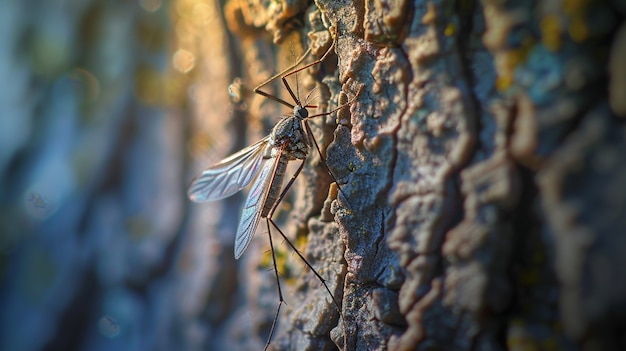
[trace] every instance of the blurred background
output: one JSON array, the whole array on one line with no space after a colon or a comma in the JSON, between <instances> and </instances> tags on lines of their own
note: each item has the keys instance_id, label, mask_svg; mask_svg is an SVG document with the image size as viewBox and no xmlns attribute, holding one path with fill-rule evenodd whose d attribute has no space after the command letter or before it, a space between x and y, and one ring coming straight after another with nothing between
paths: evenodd
<instances>
[{"instance_id":1,"label":"blurred background","mask_svg":"<svg viewBox=\"0 0 626 351\"><path fill-rule=\"evenodd\" d=\"M220 349L216 345L230 341L230 336L221 335L213 326L243 300L234 293L238 284L232 251L233 229L237 222L240 196L214 205L192 206L186 198L186 186L195 172L246 144L242 109L233 104L227 88L235 78L237 64L229 53L228 36L218 3L208 0L148 0L120 1L70 0L37 1L1 0L0 5L0 107L0 350L173 350Z\"/></svg>"}]
</instances>

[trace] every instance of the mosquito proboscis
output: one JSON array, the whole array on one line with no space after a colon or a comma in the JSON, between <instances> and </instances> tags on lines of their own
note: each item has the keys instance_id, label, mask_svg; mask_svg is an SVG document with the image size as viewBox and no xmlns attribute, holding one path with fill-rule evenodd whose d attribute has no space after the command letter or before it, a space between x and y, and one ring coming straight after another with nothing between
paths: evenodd
<instances>
[{"instance_id":1,"label":"mosquito proboscis","mask_svg":"<svg viewBox=\"0 0 626 351\"><path fill-rule=\"evenodd\" d=\"M292 109L292 113L282 118L273 128L268 136L217 163L205 169L192 181L187 194L191 200L197 202L215 201L231 196L252 183L249 193L244 205L235 240L234 253L236 259L240 258L250 243L261 218L266 219L268 233L279 298L279 303L265 347L269 346L284 299L281 290L271 232L270 225L276 229L291 248L322 283L340 314L341 308L326 282L304 257L276 224L272 217L278 206L302 170L309 152L310 147L314 146L322 159L322 154L308 123L311 118L329 115L352 103L358 95L346 103L326 112L310 115L307 109L317 107L309 104L310 93L302 101L286 81L288 77L322 62L334 48L333 43L322 57L297 69L310 52L310 47L296 63L255 87L254 92L288 107ZM295 105L261 90L264 86L280 77ZM283 183L288 161L301 160L300 164L287 184L283 188Z\"/></svg>"}]
</instances>

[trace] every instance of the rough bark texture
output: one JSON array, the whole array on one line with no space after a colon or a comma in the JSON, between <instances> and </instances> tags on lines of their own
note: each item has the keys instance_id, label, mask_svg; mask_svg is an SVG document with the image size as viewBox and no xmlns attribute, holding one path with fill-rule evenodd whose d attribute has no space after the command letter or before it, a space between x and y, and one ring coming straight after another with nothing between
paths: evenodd
<instances>
[{"instance_id":1,"label":"rough bark texture","mask_svg":"<svg viewBox=\"0 0 626 351\"><path fill-rule=\"evenodd\" d=\"M203 168L263 137L286 110L280 104L250 92L253 87L312 48L308 63L335 45L327 61L298 74L298 95L303 96L317 86L317 114L357 98L350 106L311 123L332 178L315 150L274 219L322 276L341 305L339 312L323 286L273 230L285 302L270 349L280 350L626 350L626 23L626 5L619 1L314 1L194 0L119 2L84 1L40 4L12 0L0 2L0 107L0 350L262 350L279 301L264 221L255 239L239 262L233 259L233 245L243 194L204 205L191 205L184 194L187 181ZM279 80L267 90L290 100Z\"/></svg>"}]
</instances>

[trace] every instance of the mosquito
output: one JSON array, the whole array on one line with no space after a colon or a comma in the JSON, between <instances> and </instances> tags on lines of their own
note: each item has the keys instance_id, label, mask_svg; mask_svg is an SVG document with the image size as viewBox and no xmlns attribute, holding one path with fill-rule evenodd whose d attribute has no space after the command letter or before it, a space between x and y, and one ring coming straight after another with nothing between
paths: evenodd
<instances>
[{"instance_id":1,"label":"mosquito","mask_svg":"<svg viewBox=\"0 0 626 351\"><path fill-rule=\"evenodd\" d=\"M196 202L216 201L230 196L238 192L253 182L244 205L235 238L234 255L237 260L241 257L249 245L261 218L266 220L271 251L279 298L279 304L273 321L265 348L269 346L284 299L281 290L271 233L270 225L276 229L291 248L322 283L340 313L341 308L325 281L280 229L271 217L303 168L310 148L314 146L321 157L321 151L314 137L308 122L312 118L329 115L352 103L358 96L332 110L327 112L310 115L307 109L318 107L308 103L313 90L301 101L287 82L288 77L324 61L334 47L334 42L322 57L302 67L297 68L311 52L310 47L296 63L257 86L254 92L288 107L292 109L292 113L282 118L273 128L268 136L213 165L205 169L192 181L188 191L189 198ZM261 90L264 86L280 77L295 105ZM287 184L283 188L283 182L288 162L297 160L302 161Z\"/></svg>"}]
</instances>

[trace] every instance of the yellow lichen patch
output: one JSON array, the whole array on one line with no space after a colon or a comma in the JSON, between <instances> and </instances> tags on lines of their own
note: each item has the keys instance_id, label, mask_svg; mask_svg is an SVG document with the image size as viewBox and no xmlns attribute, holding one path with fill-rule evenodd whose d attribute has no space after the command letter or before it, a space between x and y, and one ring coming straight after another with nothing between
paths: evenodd
<instances>
[{"instance_id":1,"label":"yellow lichen patch","mask_svg":"<svg viewBox=\"0 0 626 351\"><path fill-rule=\"evenodd\" d=\"M569 34L574 41L579 42L585 41L589 35L589 29L585 20L586 15L588 12L589 0L564 0L563 5L563 11L570 19L567 29Z\"/></svg>"},{"instance_id":2,"label":"yellow lichen patch","mask_svg":"<svg viewBox=\"0 0 626 351\"><path fill-rule=\"evenodd\" d=\"M457 31L456 25L452 23L449 23L444 30L444 35L449 37L454 35Z\"/></svg>"},{"instance_id":3,"label":"yellow lichen patch","mask_svg":"<svg viewBox=\"0 0 626 351\"><path fill-rule=\"evenodd\" d=\"M519 49L506 51L496 56L496 68L498 73L498 77L496 83L496 88L500 91L506 90L508 88L512 85L514 78L514 69L524 62L525 62L534 43L533 38L527 37L524 41Z\"/></svg>"},{"instance_id":4,"label":"yellow lichen patch","mask_svg":"<svg viewBox=\"0 0 626 351\"><path fill-rule=\"evenodd\" d=\"M308 236L303 234L301 235L299 235L297 236L294 244L297 249L301 252L304 252L307 244L308 242Z\"/></svg>"},{"instance_id":5,"label":"yellow lichen patch","mask_svg":"<svg viewBox=\"0 0 626 351\"><path fill-rule=\"evenodd\" d=\"M503 91L509 88L512 84L513 78L512 80L512 75L506 75L504 76L499 76L496 80L496 89L500 91Z\"/></svg>"},{"instance_id":6,"label":"yellow lichen patch","mask_svg":"<svg viewBox=\"0 0 626 351\"><path fill-rule=\"evenodd\" d=\"M561 36L562 32L562 28L560 20L557 16L549 15L540 20L541 36L542 42L545 47L552 51L556 51L560 48L562 44L562 40Z\"/></svg>"},{"instance_id":7,"label":"yellow lichen patch","mask_svg":"<svg viewBox=\"0 0 626 351\"><path fill-rule=\"evenodd\" d=\"M513 71L516 66L521 62L521 57L520 53L516 49L511 51L504 52L496 56L496 68L498 73L498 77L496 83L497 89L501 91L510 87L513 82Z\"/></svg>"},{"instance_id":8,"label":"yellow lichen patch","mask_svg":"<svg viewBox=\"0 0 626 351\"><path fill-rule=\"evenodd\" d=\"M275 256L276 262L276 266L280 277L286 279L287 282L294 278L291 265L289 264L290 252L285 248L279 245L274 244L273 248ZM265 254L263 258L260 262L258 266L265 270L271 269L273 270L274 268L271 251L266 255Z\"/></svg>"},{"instance_id":9,"label":"yellow lichen patch","mask_svg":"<svg viewBox=\"0 0 626 351\"><path fill-rule=\"evenodd\" d=\"M568 27L568 31L572 39L577 42L583 42L588 38L589 34L589 29L584 19L580 17L574 17L571 21Z\"/></svg>"}]
</instances>

